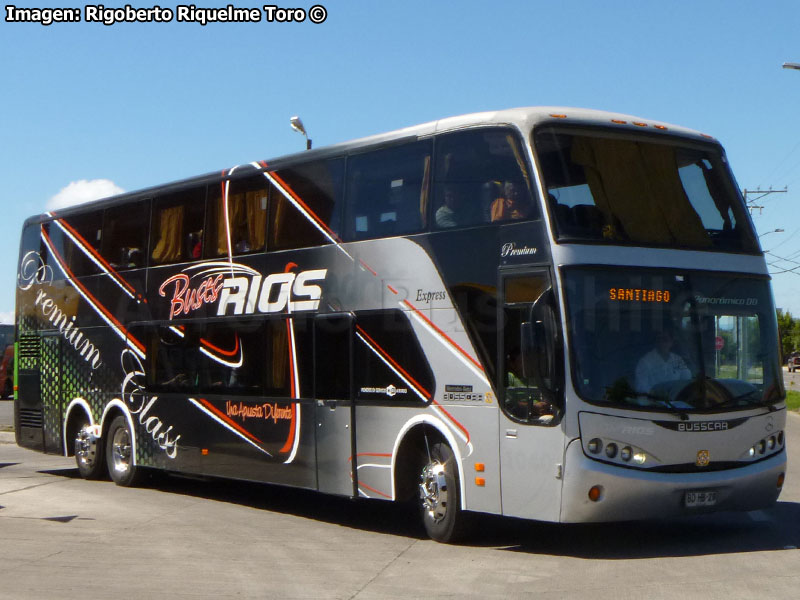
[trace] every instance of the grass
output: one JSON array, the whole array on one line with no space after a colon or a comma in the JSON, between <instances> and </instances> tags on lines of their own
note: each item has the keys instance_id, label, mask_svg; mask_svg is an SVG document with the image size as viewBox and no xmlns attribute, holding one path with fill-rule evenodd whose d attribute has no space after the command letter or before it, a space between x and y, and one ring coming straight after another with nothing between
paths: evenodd
<instances>
[{"instance_id":1,"label":"grass","mask_svg":"<svg viewBox=\"0 0 800 600\"><path fill-rule=\"evenodd\" d=\"M787 390L786 395L786 399L787 409L790 410L796 411L800 410L800 392L797 391Z\"/></svg>"}]
</instances>

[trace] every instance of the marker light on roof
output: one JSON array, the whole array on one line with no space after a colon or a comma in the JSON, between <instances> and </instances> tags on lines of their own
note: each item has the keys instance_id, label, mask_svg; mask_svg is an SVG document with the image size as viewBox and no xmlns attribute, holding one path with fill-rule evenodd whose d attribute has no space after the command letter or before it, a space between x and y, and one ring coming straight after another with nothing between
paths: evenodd
<instances>
[{"instance_id":1,"label":"marker light on roof","mask_svg":"<svg viewBox=\"0 0 800 600\"><path fill-rule=\"evenodd\" d=\"M551 117L556 118L562 119L567 118L567 115L563 114L550 114Z\"/></svg>"}]
</instances>

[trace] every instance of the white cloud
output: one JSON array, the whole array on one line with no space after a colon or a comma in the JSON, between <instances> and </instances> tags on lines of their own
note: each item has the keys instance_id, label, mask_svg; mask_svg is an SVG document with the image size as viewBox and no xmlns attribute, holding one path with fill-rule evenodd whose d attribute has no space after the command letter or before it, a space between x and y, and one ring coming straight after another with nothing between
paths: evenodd
<instances>
[{"instance_id":1,"label":"white cloud","mask_svg":"<svg viewBox=\"0 0 800 600\"><path fill-rule=\"evenodd\" d=\"M0 324L15 324L15 319L14 321L15 316L13 311L9 311L5 312L0 312Z\"/></svg>"},{"instance_id":2,"label":"white cloud","mask_svg":"<svg viewBox=\"0 0 800 600\"><path fill-rule=\"evenodd\" d=\"M109 180L105 179L96 179L94 180L85 180L73 181L63 188L47 202L46 210L55 210L122 193L124 190Z\"/></svg>"}]
</instances>

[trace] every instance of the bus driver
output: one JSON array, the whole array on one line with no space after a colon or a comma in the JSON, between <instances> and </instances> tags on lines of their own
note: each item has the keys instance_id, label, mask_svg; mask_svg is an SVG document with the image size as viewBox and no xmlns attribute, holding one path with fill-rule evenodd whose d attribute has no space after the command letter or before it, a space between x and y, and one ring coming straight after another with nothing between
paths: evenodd
<instances>
[{"instance_id":1,"label":"bus driver","mask_svg":"<svg viewBox=\"0 0 800 600\"><path fill-rule=\"evenodd\" d=\"M654 386L665 382L691 378L691 373L683 359L677 354L671 352L674 340L670 331L660 331L656 336L654 348L640 359L636 368L635 375L636 391L642 393L649 393Z\"/></svg>"}]
</instances>

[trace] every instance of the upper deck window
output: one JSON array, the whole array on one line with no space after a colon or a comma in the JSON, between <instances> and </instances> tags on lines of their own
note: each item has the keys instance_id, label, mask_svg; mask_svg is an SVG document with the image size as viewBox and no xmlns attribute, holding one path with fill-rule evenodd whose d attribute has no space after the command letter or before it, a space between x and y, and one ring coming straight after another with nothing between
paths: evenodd
<instances>
[{"instance_id":1,"label":"upper deck window","mask_svg":"<svg viewBox=\"0 0 800 600\"><path fill-rule=\"evenodd\" d=\"M559 240L603 241L608 243L746 252L757 252L757 244L743 203L735 187L718 146L649 138L608 134L600 131L560 131L547 128L535 131L534 139Z\"/></svg>"},{"instance_id":2,"label":"upper deck window","mask_svg":"<svg viewBox=\"0 0 800 600\"><path fill-rule=\"evenodd\" d=\"M421 141L367 152L353 156L349 160L347 170L347 189L345 233L347 238L356 240L400 235L420 232L425 226L428 198L428 183L430 171L431 147L430 141Z\"/></svg>"},{"instance_id":3,"label":"upper deck window","mask_svg":"<svg viewBox=\"0 0 800 600\"><path fill-rule=\"evenodd\" d=\"M435 229L446 229L537 218L539 213L530 193L530 178L519 137L509 128L494 127L467 130L443 135L437 138L434 183L433 221Z\"/></svg>"},{"instance_id":4,"label":"upper deck window","mask_svg":"<svg viewBox=\"0 0 800 600\"><path fill-rule=\"evenodd\" d=\"M209 186L207 239L205 245L206 256L212 258L227 256L229 251L235 255L261 251L265 249L267 215L268 181L261 173L257 175L221 181L219 185Z\"/></svg>"}]
</instances>

